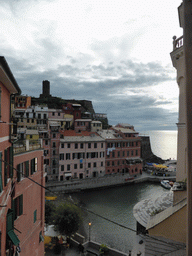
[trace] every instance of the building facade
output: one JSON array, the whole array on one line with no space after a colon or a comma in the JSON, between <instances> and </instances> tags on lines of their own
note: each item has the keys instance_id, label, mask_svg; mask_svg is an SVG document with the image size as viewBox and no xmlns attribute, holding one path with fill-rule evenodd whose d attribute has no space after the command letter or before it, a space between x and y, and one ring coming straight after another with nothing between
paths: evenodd
<instances>
[{"instance_id":1,"label":"building facade","mask_svg":"<svg viewBox=\"0 0 192 256\"><path fill-rule=\"evenodd\" d=\"M42 165L42 156L43 152L39 145L36 145L35 150L29 146L22 148L15 143L12 143L11 124L11 98L14 94L21 93L21 91L4 57L0 57L0 255L11 255L11 251L15 250L19 244L21 250L20 255L44 255L44 245L42 239L44 228L44 190L40 185L44 185L44 181ZM36 184L32 181L36 181L39 185Z\"/></svg>"},{"instance_id":2,"label":"building facade","mask_svg":"<svg viewBox=\"0 0 192 256\"><path fill-rule=\"evenodd\" d=\"M86 178L103 176L105 173L105 141L97 133L85 132L77 133L74 131L64 131L63 134L64 135L62 139L60 139L59 154L60 152L59 163L59 177L60 181L71 178L76 179L76 178L81 179Z\"/></svg>"}]
</instances>

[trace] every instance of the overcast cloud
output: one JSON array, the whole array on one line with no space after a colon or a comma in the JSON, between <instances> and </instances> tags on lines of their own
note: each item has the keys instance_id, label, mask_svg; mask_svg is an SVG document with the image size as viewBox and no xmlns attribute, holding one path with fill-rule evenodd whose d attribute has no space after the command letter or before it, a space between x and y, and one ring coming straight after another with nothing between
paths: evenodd
<instances>
[{"instance_id":1,"label":"overcast cloud","mask_svg":"<svg viewBox=\"0 0 192 256\"><path fill-rule=\"evenodd\" d=\"M178 87L176 83L176 73L171 63L170 54L172 50L172 35L182 36L182 31L178 23L177 7L181 4L178 0L161 1L147 0L143 1L139 0L111 0L96 1L88 0L31 0L1 1L0 16L1 26L0 37L1 55L5 57L24 95L39 96L42 92L42 80L49 80L51 84L51 94L65 99L91 100L96 113L106 113L110 124L114 125L119 122L130 123L139 131L176 129L178 114Z\"/></svg>"}]
</instances>

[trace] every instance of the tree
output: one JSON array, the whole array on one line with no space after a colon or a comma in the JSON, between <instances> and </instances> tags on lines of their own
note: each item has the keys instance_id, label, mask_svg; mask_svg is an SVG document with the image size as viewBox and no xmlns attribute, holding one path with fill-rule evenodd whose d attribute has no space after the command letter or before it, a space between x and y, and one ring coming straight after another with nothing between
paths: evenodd
<instances>
[{"instance_id":1,"label":"tree","mask_svg":"<svg viewBox=\"0 0 192 256\"><path fill-rule=\"evenodd\" d=\"M45 204L45 223L48 224L53 224L53 219L56 208L54 203L50 201L46 201Z\"/></svg>"},{"instance_id":2,"label":"tree","mask_svg":"<svg viewBox=\"0 0 192 256\"><path fill-rule=\"evenodd\" d=\"M82 219L81 217L81 213L80 209L76 206L70 203L61 203L56 209L54 216L54 223L56 230L60 232L60 234L65 235L71 237L71 235L77 232L81 223Z\"/></svg>"}]
</instances>

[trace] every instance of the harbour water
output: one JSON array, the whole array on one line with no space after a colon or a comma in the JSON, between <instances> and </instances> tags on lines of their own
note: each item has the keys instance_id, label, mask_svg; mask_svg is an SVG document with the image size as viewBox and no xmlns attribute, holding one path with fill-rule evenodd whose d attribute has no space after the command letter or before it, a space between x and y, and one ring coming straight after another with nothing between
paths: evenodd
<instances>
[{"instance_id":1,"label":"harbour water","mask_svg":"<svg viewBox=\"0 0 192 256\"><path fill-rule=\"evenodd\" d=\"M120 187L110 188L102 190L82 192L71 196L81 202L83 206L89 210L110 220L125 226L125 228L119 226L97 216L87 212L84 215L84 226L85 232L89 237L89 228L88 223L91 222L90 236L93 241L106 244L111 247L127 253L132 249L135 232L128 229L129 228L136 230L136 222L133 216L133 207L140 201L146 198L153 197L157 197L164 193L168 192L158 184L146 183L141 183ZM177 131L152 131L144 134L146 135L150 135L152 150L154 154L164 159L172 158L176 159L176 155L177 147L176 149Z\"/></svg>"}]
</instances>

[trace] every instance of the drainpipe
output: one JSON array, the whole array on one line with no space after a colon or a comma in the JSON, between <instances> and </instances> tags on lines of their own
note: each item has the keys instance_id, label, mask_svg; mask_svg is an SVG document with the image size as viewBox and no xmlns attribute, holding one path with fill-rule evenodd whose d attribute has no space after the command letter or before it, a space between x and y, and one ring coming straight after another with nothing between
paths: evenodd
<instances>
[{"instance_id":1,"label":"drainpipe","mask_svg":"<svg viewBox=\"0 0 192 256\"><path fill-rule=\"evenodd\" d=\"M186 95L187 127L187 147L188 151L187 158L187 210L187 243L186 241L187 249L187 256L191 256L192 254L192 214L192 172L192 1L190 0L183 0L184 14L184 53L185 63L186 91Z\"/></svg>"}]
</instances>

